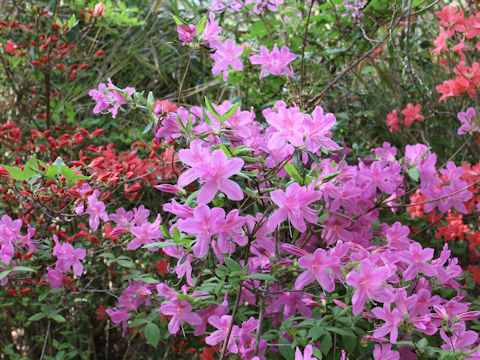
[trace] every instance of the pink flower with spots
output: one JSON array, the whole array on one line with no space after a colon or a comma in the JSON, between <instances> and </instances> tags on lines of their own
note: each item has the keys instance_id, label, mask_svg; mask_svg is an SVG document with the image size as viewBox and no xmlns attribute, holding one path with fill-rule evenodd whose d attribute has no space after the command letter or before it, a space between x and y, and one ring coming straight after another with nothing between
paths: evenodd
<instances>
[{"instance_id":1,"label":"pink flower with spots","mask_svg":"<svg viewBox=\"0 0 480 360\"><path fill-rule=\"evenodd\" d=\"M155 223L145 222L140 225L136 226L131 226L130 231L135 237L128 245L127 250L135 250L141 246L153 243L159 239L163 237L163 236L159 228L161 221L160 215L158 215ZM154 251L158 250L158 248L149 248L149 250Z\"/></svg>"},{"instance_id":2,"label":"pink flower with spots","mask_svg":"<svg viewBox=\"0 0 480 360\"><path fill-rule=\"evenodd\" d=\"M243 51L243 46L235 46L235 42L231 39L227 39L223 44L218 44L215 53L211 54L211 58L215 61L212 71L213 75L217 75L221 72L223 72L223 80L226 81L228 80L228 68L230 67L237 71L243 71L243 63L237 58L242 55Z\"/></svg>"},{"instance_id":3,"label":"pink flower with spots","mask_svg":"<svg viewBox=\"0 0 480 360\"><path fill-rule=\"evenodd\" d=\"M422 246L418 243L412 243L409 247L409 251L403 251L400 256L401 260L407 264L408 264L408 268L404 271L403 276L404 280L408 281L413 279L417 276L419 272L427 276L432 276L436 274L434 266L426 262L433 258L434 253L434 249L430 248L422 249Z\"/></svg>"}]
</instances>

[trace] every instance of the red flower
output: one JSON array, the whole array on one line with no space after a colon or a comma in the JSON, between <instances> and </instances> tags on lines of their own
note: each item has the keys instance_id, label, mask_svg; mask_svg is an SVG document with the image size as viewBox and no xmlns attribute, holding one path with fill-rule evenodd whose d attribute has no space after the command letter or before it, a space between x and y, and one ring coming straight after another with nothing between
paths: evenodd
<instances>
[{"instance_id":1,"label":"red flower","mask_svg":"<svg viewBox=\"0 0 480 360\"><path fill-rule=\"evenodd\" d=\"M421 111L422 107L420 104L416 104L415 107L412 103L408 103L406 108L402 111L402 113L405 117L404 121L406 126L409 127L415 120L422 121L424 120L424 116L420 115L419 112Z\"/></svg>"}]
</instances>

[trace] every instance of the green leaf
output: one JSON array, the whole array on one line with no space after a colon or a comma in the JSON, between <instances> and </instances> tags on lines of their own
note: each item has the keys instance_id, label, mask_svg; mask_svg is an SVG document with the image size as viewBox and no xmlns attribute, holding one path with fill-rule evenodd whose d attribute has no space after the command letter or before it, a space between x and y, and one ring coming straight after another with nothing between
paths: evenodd
<instances>
[{"instance_id":1,"label":"green leaf","mask_svg":"<svg viewBox=\"0 0 480 360\"><path fill-rule=\"evenodd\" d=\"M408 174L411 179L417 183L420 178L420 174L419 170L415 167L408 170Z\"/></svg>"},{"instance_id":2,"label":"green leaf","mask_svg":"<svg viewBox=\"0 0 480 360\"><path fill-rule=\"evenodd\" d=\"M237 262L230 258L226 256L223 257L223 258L227 267L233 271L241 272L243 269L240 264L237 263Z\"/></svg>"},{"instance_id":3,"label":"green leaf","mask_svg":"<svg viewBox=\"0 0 480 360\"><path fill-rule=\"evenodd\" d=\"M135 265L133 262L124 260L117 260L117 262L120 266L132 269L137 267Z\"/></svg>"},{"instance_id":4,"label":"green leaf","mask_svg":"<svg viewBox=\"0 0 480 360\"><path fill-rule=\"evenodd\" d=\"M154 347L157 347L158 344L160 339L160 330L156 324L152 323L148 323L146 326L144 331L145 337L148 343Z\"/></svg>"},{"instance_id":5,"label":"green leaf","mask_svg":"<svg viewBox=\"0 0 480 360\"><path fill-rule=\"evenodd\" d=\"M207 17L205 15L196 26L196 35L198 36L202 34L205 28L206 24Z\"/></svg>"},{"instance_id":6,"label":"green leaf","mask_svg":"<svg viewBox=\"0 0 480 360\"><path fill-rule=\"evenodd\" d=\"M177 244L170 242L154 242L156 243L147 244L141 247L144 248L157 248L155 247L161 248L170 246L174 246Z\"/></svg>"},{"instance_id":7,"label":"green leaf","mask_svg":"<svg viewBox=\"0 0 480 360\"><path fill-rule=\"evenodd\" d=\"M173 239L175 242L179 242L180 240L180 233L177 227L174 227L173 230Z\"/></svg>"},{"instance_id":8,"label":"green leaf","mask_svg":"<svg viewBox=\"0 0 480 360\"><path fill-rule=\"evenodd\" d=\"M329 351L331 347L332 341L332 337L330 333L329 332L325 332L324 334L320 336L319 340L320 346L322 350L324 355L326 355Z\"/></svg>"},{"instance_id":9,"label":"green leaf","mask_svg":"<svg viewBox=\"0 0 480 360\"><path fill-rule=\"evenodd\" d=\"M324 327L323 327L315 326L317 327L313 327L309 330L308 335L310 337L315 341L319 339L320 337L326 333L327 333Z\"/></svg>"},{"instance_id":10,"label":"green leaf","mask_svg":"<svg viewBox=\"0 0 480 360\"><path fill-rule=\"evenodd\" d=\"M76 22L76 18L75 14L72 14L71 18L68 20L67 24L69 28L70 29L71 29L75 26Z\"/></svg>"},{"instance_id":11,"label":"green leaf","mask_svg":"<svg viewBox=\"0 0 480 360\"><path fill-rule=\"evenodd\" d=\"M13 268L13 271L22 271L35 272L37 271L29 267L21 266L17 266Z\"/></svg>"},{"instance_id":12,"label":"green leaf","mask_svg":"<svg viewBox=\"0 0 480 360\"><path fill-rule=\"evenodd\" d=\"M238 108L240 104L241 103L235 103L229 110L222 115L221 119L221 123L222 123L226 120L227 120L233 115L234 115Z\"/></svg>"},{"instance_id":13,"label":"green leaf","mask_svg":"<svg viewBox=\"0 0 480 360\"><path fill-rule=\"evenodd\" d=\"M37 321L42 319L46 317L46 314L44 313L38 313L34 315L29 318L28 321Z\"/></svg>"},{"instance_id":14,"label":"green leaf","mask_svg":"<svg viewBox=\"0 0 480 360\"><path fill-rule=\"evenodd\" d=\"M58 167L52 164L52 165L47 166L47 169L45 175L48 177L53 177L57 174L59 170Z\"/></svg>"},{"instance_id":15,"label":"green leaf","mask_svg":"<svg viewBox=\"0 0 480 360\"><path fill-rule=\"evenodd\" d=\"M281 354L286 360L290 360L295 358L295 352L293 348L291 347L285 346L281 346L280 345L279 350ZM286 339L284 337L280 337L280 338L278 341L279 344L286 345L290 345L290 342Z\"/></svg>"},{"instance_id":16,"label":"green leaf","mask_svg":"<svg viewBox=\"0 0 480 360\"><path fill-rule=\"evenodd\" d=\"M57 322L61 323L66 322L66 320L62 315L55 313L53 313L48 316L48 317L52 319Z\"/></svg>"},{"instance_id":17,"label":"green leaf","mask_svg":"<svg viewBox=\"0 0 480 360\"><path fill-rule=\"evenodd\" d=\"M38 173L38 162L35 155L33 155L27 162L24 167L24 172L26 172L28 174L32 174L34 175Z\"/></svg>"},{"instance_id":18,"label":"green leaf","mask_svg":"<svg viewBox=\"0 0 480 360\"><path fill-rule=\"evenodd\" d=\"M188 25L185 21L176 16L172 14L172 16L174 20L177 25Z\"/></svg>"},{"instance_id":19,"label":"green leaf","mask_svg":"<svg viewBox=\"0 0 480 360\"><path fill-rule=\"evenodd\" d=\"M31 176L32 178L34 174L30 175L26 173L22 170L18 168L14 167L7 166L3 166L14 180L21 181L23 181L29 179Z\"/></svg>"},{"instance_id":20,"label":"green leaf","mask_svg":"<svg viewBox=\"0 0 480 360\"><path fill-rule=\"evenodd\" d=\"M60 169L63 176L69 181L72 179L76 172L76 170L73 170L69 168L64 165L60 165Z\"/></svg>"},{"instance_id":21,"label":"green leaf","mask_svg":"<svg viewBox=\"0 0 480 360\"><path fill-rule=\"evenodd\" d=\"M297 183L302 184L303 180L299 173L295 167L292 163L286 163L284 166L284 167L287 172Z\"/></svg>"},{"instance_id":22,"label":"green leaf","mask_svg":"<svg viewBox=\"0 0 480 360\"><path fill-rule=\"evenodd\" d=\"M219 121L222 119L220 118L222 118L214 108L210 101L209 101L207 97L205 97L205 103L208 109L213 116Z\"/></svg>"},{"instance_id":23,"label":"green leaf","mask_svg":"<svg viewBox=\"0 0 480 360\"><path fill-rule=\"evenodd\" d=\"M276 278L273 276L268 274L260 273L259 273L248 274L247 278L259 280L262 280L276 282Z\"/></svg>"},{"instance_id":24,"label":"green leaf","mask_svg":"<svg viewBox=\"0 0 480 360\"><path fill-rule=\"evenodd\" d=\"M13 270L6 270L0 273L0 280L2 280L8 276L12 271Z\"/></svg>"},{"instance_id":25,"label":"green leaf","mask_svg":"<svg viewBox=\"0 0 480 360\"><path fill-rule=\"evenodd\" d=\"M61 166L61 165L65 165L65 163L62 158L62 157L58 156L60 157L57 157L53 164L54 165L58 168L59 171Z\"/></svg>"}]
</instances>

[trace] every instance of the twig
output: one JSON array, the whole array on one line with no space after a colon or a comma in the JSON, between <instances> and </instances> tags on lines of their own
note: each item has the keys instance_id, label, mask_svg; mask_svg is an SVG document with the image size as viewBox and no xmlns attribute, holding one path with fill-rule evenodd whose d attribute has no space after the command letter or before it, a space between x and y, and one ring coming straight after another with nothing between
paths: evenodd
<instances>
[{"instance_id":1,"label":"twig","mask_svg":"<svg viewBox=\"0 0 480 360\"><path fill-rule=\"evenodd\" d=\"M228 331L227 336L224 341L219 360L224 360L224 358L229 341L233 329L234 319L239 307L242 290L243 285L243 281L241 281L237 289L237 295L234 307L232 314L231 320Z\"/></svg>"},{"instance_id":2,"label":"twig","mask_svg":"<svg viewBox=\"0 0 480 360\"><path fill-rule=\"evenodd\" d=\"M264 315L265 300L264 293L265 289L260 289L260 294L261 298L260 303L260 309L259 314L258 323L256 331L255 342L254 356L257 356L258 354L259 345L260 341L261 329L263 321Z\"/></svg>"},{"instance_id":3,"label":"twig","mask_svg":"<svg viewBox=\"0 0 480 360\"><path fill-rule=\"evenodd\" d=\"M42 348L41 357L40 355L40 360L43 360L45 354L46 346L49 335L51 323L51 319L49 319L47 329L44 340L44 343Z\"/></svg>"},{"instance_id":4,"label":"twig","mask_svg":"<svg viewBox=\"0 0 480 360\"><path fill-rule=\"evenodd\" d=\"M300 104L300 108L304 107L303 106L303 83L305 74L304 63L304 57L306 45L306 41L308 30L311 14L314 2L314 0L310 0L311 2L308 13L307 20L306 24L303 38L303 42L301 58L301 72L299 88L299 92L300 98L299 97Z\"/></svg>"},{"instance_id":5,"label":"twig","mask_svg":"<svg viewBox=\"0 0 480 360\"><path fill-rule=\"evenodd\" d=\"M191 57L189 57L182 80L179 91L179 94L177 99L177 103L180 107L180 103L182 98L182 94L188 70L191 63Z\"/></svg>"}]
</instances>

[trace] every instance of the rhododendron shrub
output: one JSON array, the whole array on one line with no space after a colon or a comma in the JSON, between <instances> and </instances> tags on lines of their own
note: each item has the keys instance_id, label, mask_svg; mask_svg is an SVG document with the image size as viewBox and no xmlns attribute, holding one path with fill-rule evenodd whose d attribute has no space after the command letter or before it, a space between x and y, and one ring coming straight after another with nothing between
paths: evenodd
<instances>
[{"instance_id":1,"label":"rhododendron shrub","mask_svg":"<svg viewBox=\"0 0 480 360\"><path fill-rule=\"evenodd\" d=\"M341 134L344 116L314 91L316 80L306 69L316 56L307 46L310 22L322 20L322 10L341 11L332 25L347 28L354 24L368 41L366 29L382 2L336 1L326 7L313 2L292 4L282 1L214 1L205 16L188 20L173 16L171 34L177 51L185 55L184 72L179 76L176 99L167 99L107 73L85 92L92 115L106 122L125 121L136 139L124 138L118 150L105 129L87 129L78 125L26 131L12 120L0 126L1 156L0 287L6 306L1 318L9 324L10 345L3 349L4 355L51 357L96 357L224 359L480 359L478 332L479 305L474 299L474 283L478 281L478 165L439 156L435 145L411 136L404 147L385 141L360 156L352 156ZM412 98L386 116L391 131L408 134L427 125L428 105ZM185 82L202 57L207 75L238 90L216 96L194 97ZM458 136L476 133L477 104L470 100L452 115L458 126ZM389 32L402 25L408 29L411 18L433 7L411 2L409 8L388 18ZM472 31L475 18L462 25L456 10L442 9L439 26L451 31ZM277 35L278 27L295 24L296 11L305 12L304 35L292 42ZM87 7L85 18L93 22L109 14L103 3ZM381 56L381 40L367 56ZM325 57L348 52L344 48L325 52ZM247 19L237 29L232 29L233 19ZM17 51L15 44L5 43L6 52ZM22 322L16 321L14 309L20 309ZM254 82L257 89L240 96ZM327 90L340 81L334 77ZM64 349L76 349L68 356Z\"/></svg>"}]
</instances>

